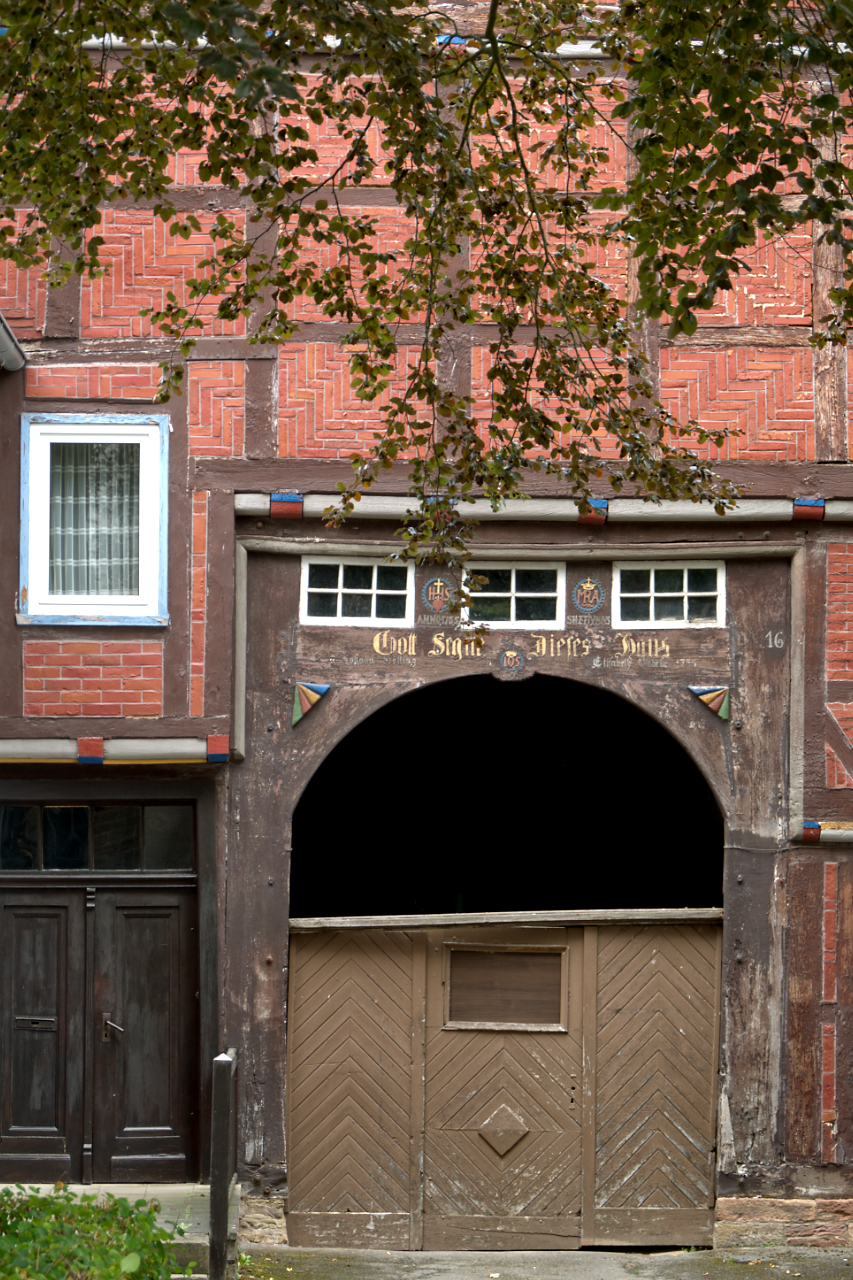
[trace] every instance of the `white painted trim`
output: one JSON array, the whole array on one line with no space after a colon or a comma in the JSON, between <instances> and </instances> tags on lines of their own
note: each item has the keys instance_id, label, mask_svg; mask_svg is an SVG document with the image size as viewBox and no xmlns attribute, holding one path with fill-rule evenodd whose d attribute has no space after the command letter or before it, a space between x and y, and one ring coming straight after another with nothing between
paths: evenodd
<instances>
[{"instance_id":1,"label":"white painted trim","mask_svg":"<svg viewBox=\"0 0 853 1280\"><path fill-rule=\"evenodd\" d=\"M104 763L118 763L134 761L207 762L207 738L117 738L104 740ZM78 758L77 738L0 739L0 762L37 762L60 761L76 763Z\"/></svg>"},{"instance_id":2,"label":"white painted trim","mask_svg":"<svg viewBox=\"0 0 853 1280\"><path fill-rule=\"evenodd\" d=\"M495 621L491 623L471 623L472 626L484 625L495 631L541 631L564 630L566 623L566 564L552 561L543 561L539 563L528 561L518 562L512 558L496 561L490 559L486 565L478 555L466 567L466 572L477 573L479 567L497 569L531 569L556 570L557 580L555 609L557 614L553 620L517 621ZM461 620L463 624L469 623L468 609L462 609ZM513 603L518 592L513 592L511 596ZM487 587L483 593L488 594Z\"/></svg>"},{"instance_id":3,"label":"white painted trim","mask_svg":"<svg viewBox=\"0 0 853 1280\"><path fill-rule=\"evenodd\" d=\"M853 501L841 499L830 499L826 501L824 511L824 522L849 521L853 521Z\"/></svg>"},{"instance_id":4,"label":"white painted trim","mask_svg":"<svg viewBox=\"0 0 853 1280\"><path fill-rule=\"evenodd\" d=\"M611 590L611 626L621 631L679 629L686 630L714 628L718 629L726 627L726 583L725 562L721 560L704 560L692 559L686 556L667 560L631 561L629 565L620 559L613 563ZM635 569L715 569L717 573L717 618L692 622L687 619L621 620L621 571L623 567ZM654 600L654 592L650 592L651 599Z\"/></svg>"},{"instance_id":5,"label":"white painted trim","mask_svg":"<svg viewBox=\"0 0 853 1280\"><path fill-rule=\"evenodd\" d=\"M234 505L235 517L270 517L270 494L255 494L234 494Z\"/></svg>"},{"instance_id":6,"label":"white painted trim","mask_svg":"<svg viewBox=\"0 0 853 1280\"><path fill-rule=\"evenodd\" d=\"M167 625L168 539L168 419L166 415L32 413L22 415L20 572L18 622L23 624L116 625ZM139 544L139 593L131 596L105 595L101 596L51 595L48 584L50 509L50 444L57 441L138 443L140 447Z\"/></svg>"},{"instance_id":7,"label":"white painted trim","mask_svg":"<svg viewBox=\"0 0 853 1280\"><path fill-rule=\"evenodd\" d=\"M595 909L585 910L500 912L388 916L292 918L289 923L290 932L307 932L329 929L397 928L466 927L477 925L511 924L528 925L552 924L559 925L600 924L631 922L664 923L703 922L714 923L723 921L723 907L705 908Z\"/></svg>"},{"instance_id":8,"label":"white painted trim","mask_svg":"<svg viewBox=\"0 0 853 1280\"><path fill-rule=\"evenodd\" d=\"M410 628L414 627L414 564L410 561L404 564L397 564L389 567L406 568L405 613L403 618L361 617L346 617L339 615L332 617L318 617L308 614L308 571L311 564L363 565L367 563L374 567L388 567L386 558L374 555L367 561L360 557L315 554L302 556L300 591L299 621L303 626L369 627L375 630L379 627L391 629ZM335 594L339 605L344 593L339 586ZM382 593L371 587L371 595L375 604L375 596Z\"/></svg>"},{"instance_id":9,"label":"white painted trim","mask_svg":"<svg viewBox=\"0 0 853 1280\"><path fill-rule=\"evenodd\" d=\"M609 503L607 523L632 521L673 522L757 521L790 522L793 518L793 500L789 498L776 499L745 499L723 516L718 516L710 504L685 501L674 501L657 504L635 499L615 499Z\"/></svg>"}]
</instances>

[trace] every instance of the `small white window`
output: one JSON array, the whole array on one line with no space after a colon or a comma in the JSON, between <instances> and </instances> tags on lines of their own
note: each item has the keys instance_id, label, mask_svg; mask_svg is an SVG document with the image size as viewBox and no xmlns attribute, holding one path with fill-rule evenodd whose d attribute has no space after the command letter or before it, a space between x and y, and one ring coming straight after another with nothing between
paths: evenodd
<instances>
[{"instance_id":1,"label":"small white window","mask_svg":"<svg viewBox=\"0 0 853 1280\"><path fill-rule=\"evenodd\" d=\"M36 415L22 417L21 562L18 621L22 623L56 623L162 625L168 623L166 594L167 560L168 418L164 415Z\"/></svg>"},{"instance_id":2,"label":"small white window","mask_svg":"<svg viewBox=\"0 0 853 1280\"><path fill-rule=\"evenodd\" d=\"M463 621L472 624L484 623L500 629L562 629L565 624L565 564L533 564L491 563L483 565L470 564L466 572L487 579L477 591L471 591L471 606L464 612Z\"/></svg>"},{"instance_id":3,"label":"small white window","mask_svg":"<svg viewBox=\"0 0 853 1280\"><path fill-rule=\"evenodd\" d=\"M310 625L383 626L410 627L414 625L414 564L388 564L368 559L337 560L304 557L302 563L300 622Z\"/></svg>"},{"instance_id":4,"label":"small white window","mask_svg":"<svg viewBox=\"0 0 853 1280\"><path fill-rule=\"evenodd\" d=\"M632 629L651 628L715 627L725 625L725 566L722 562L696 561L692 562L657 562L613 564L612 618L613 626Z\"/></svg>"}]
</instances>

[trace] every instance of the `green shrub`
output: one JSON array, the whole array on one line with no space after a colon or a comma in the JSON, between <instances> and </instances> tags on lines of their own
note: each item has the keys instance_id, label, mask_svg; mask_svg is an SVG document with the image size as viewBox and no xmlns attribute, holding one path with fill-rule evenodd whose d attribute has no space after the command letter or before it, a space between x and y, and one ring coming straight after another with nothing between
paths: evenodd
<instances>
[{"instance_id":1,"label":"green shrub","mask_svg":"<svg viewBox=\"0 0 853 1280\"><path fill-rule=\"evenodd\" d=\"M139 1199L133 1206L126 1200L109 1196L99 1203L94 1196L83 1196L79 1201L59 1183L51 1194L39 1194L36 1188L6 1187L0 1191L0 1280L122 1280L166 1280L178 1270L168 1247L175 1235L157 1226L155 1205Z\"/></svg>"}]
</instances>

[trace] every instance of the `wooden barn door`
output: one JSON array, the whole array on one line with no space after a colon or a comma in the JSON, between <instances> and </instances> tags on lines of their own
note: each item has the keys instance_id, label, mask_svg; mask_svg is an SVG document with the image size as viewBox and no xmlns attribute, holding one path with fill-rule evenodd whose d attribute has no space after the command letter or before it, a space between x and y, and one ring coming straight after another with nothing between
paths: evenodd
<instances>
[{"instance_id":1,"label":"wooden barn door","mask_svg":"<svg viewBox=\"0 0 853 1280\"><path fill-rule=\"evenodd\" d=\"M288 1029L288 1228L291 1244L419 1249L570 1249L585 1245L699 1245L711 1243L719 1014L720 929L716 923L626 923L580 927L490 926L466 928L317 929L292 935Z\"/></svg>"},{"instance_id":2,"label":"wooden barn door","mask_svg":"<svg viewBox=\"0 0 853 1280\"><path fill-rule=\"evenodd\" d=\"M501 928L433 931L428 936L424 1154L423 1248L431 1249L562 1249L579 1247L581 1234L582 930Z\"/></svg>"}]
</instances>

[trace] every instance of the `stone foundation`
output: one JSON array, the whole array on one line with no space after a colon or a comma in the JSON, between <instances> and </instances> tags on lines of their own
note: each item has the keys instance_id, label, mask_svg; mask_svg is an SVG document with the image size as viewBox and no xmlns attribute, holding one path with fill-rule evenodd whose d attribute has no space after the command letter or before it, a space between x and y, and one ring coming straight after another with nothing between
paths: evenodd
<instances>
[{"instance_id":1,"label":"stone foundation","mask_svg":"<svg viewBox=\"0 0 853 1280\"><path fill-rule=\"evenodd\" d=\"M261 1244L287 1244L287 1235L282 1200L249 1195L241 1199L238 1238L241 1247L244 1243Z\"/></svg>"},{"instance_id":2,"label":"stone foundation","mask_svg":"<svg viewBox=\"0 0 853 1280\"><path fill-rule=\"evenodd\" d=\"M761 1197L729 1197L716 1200L714 1247L720 1249L738 1247L780 1246L784 1247L801 1246L835 1248L853 1247L853 1199L772 1199Z\"/></svg>"}]
</instances>

